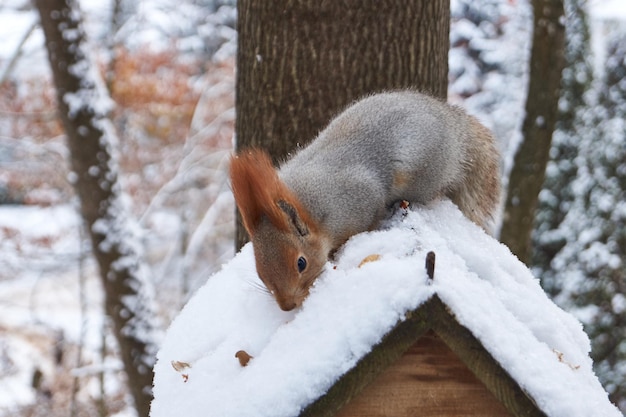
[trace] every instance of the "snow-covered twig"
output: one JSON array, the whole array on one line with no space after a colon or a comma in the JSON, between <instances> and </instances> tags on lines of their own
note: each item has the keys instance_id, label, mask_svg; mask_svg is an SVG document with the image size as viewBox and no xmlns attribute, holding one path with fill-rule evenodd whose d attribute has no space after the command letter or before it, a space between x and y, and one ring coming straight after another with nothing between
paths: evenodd
<instances>
[{"instance_id":1,"label":"snow-covered twig","mask_svg":"<svg viewBox=\"0 0 626 417\"><path fill-rule=\"evenodd\" d=\"M14 52L9 59L4 67L0 72L0 84L3 84L11 73L14 67L21 56L23 52L23 48L25 44L35 30L39 25L39 21L35 19L24 33L24 34Z\"/></svg>"}]
</instances>

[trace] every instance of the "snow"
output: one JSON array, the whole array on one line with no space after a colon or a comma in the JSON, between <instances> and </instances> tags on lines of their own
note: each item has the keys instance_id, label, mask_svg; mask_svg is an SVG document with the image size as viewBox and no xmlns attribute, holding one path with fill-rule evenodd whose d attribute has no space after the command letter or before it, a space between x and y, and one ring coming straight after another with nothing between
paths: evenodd
<instances>
[{"instance_id":1,"label":"snow","mask_svg":"<svg viewBox=\"0 0 626 417\"><path fill-rule=\"evenodd\" d=\"M36 401L31 382L33 368L42 368L47 377L53 374L50 348L32 335L50 334L50 329L60 330L70 341L77 341L81 330L77 282L80 240L80 218L70 204L53 207L0 206L0 409L0 415L11 415L10 409ZM453 47L450 52L451 72L458 71L459 77L450 83L450 96L465 107L493 130L499 138L509 167L522 115L531 24L529 2L484 1L478 7L486 17L473 26L461 17L466 1L453 0L450 5L457 20L452 23L451 40L470 39L472 50L502 70L490 70L482 81L475 64L461 48ZM174 2L166 0L139 3L123 14L128 17L118 31L114 30L111 17L113 3L100 0L81 0L87 33L100 60L113 42L133 48L165 49L173 47L196 56L205 52L208 59L220 60L220 56L232 57L236 46L235 15L234 1L215 1L217 5L226 3L209 16L208 2ZM158 286L157 295L163 298L160 314L168 317L179 309L178 294L190 285L179 281L192 279L192 288L221 262L207 256L206 246L230 247L232 222L223 215L225 211L232 216L232 195L221 194L217 204L209 210L191 239L188 251L181 256L178 239L187 222L179 212L163 207L169 193L161 193L153 202L141 222L155 224L141 242L151 262L151 277ZM0 5L0 75L6 74L21 90L29 88L27 81L33 77L50 77L41 29L28 32L38 18L27 0L3 0ZM238 319L266 325L271 316L279 324L249 331L263 334L268 341L282 324L293 317L276 310L271 300L253 286L259 282L250 276L248 255L241 255L209 282L217 281L238 262L243 270L240 293L245 291L250 301L249 311L232 310ZM88 270L88 332L85 350L86 363L102 363L97 354L102 342L102 291L94 263L90 259ZM615 28L615 20L626 21L626 2L622 0L591 0L588 7L594 18L594 61L601 67L605 39ZM401 257L385 245L367 236L355 238L335 266L347 274L369 253L386 251L382 263ZM560 272L568 275L567 294L575 294L586 280L570 254L556 259ZM189 158L181 163L181 173L189 174L187 167L207 166L205 159ZM598 316L599 306L576 308L577 317L590 322L585 316ZM198 134L219 129L219 123L207 125L199 116L194 126ZM258 354L268 344L256 339L239 348ZM589 240L597 237L598 225L586 225L579 235ZM197 326L182 340L191 340L208 327L199 316ZM501 23L501 43L495 47L492 43L494 24L488 21ZM626 309L626 301L619 293L612 301L615 309ZM624 216L626 204L619 202L613 210L613 216ZM117 383L121 388L123 377L106 374L107 384ZM208 341L203 341L190 358L203 356ZM194 197L199 195L181 179L179 186ZM442 277L441 253L438 249L437 281ZM212 319L215 330L225 326L219 319ZM607 248L593 247L594 252L608 254ZM185 268L193 269L192 278L185 278ZM17 53L19 57L11 70L9 63ZM185 154L203 155L191 147ZM232 88L232 83L220 83L219 88ZM416 264L416 271L422 271L423 259ZM341 276L338 271L328 270L330 276ZM25 146L28 138L14 138ZM378 261L361 269L377 268ZM572 224L580 223L580 218L572 219ZM219 310L209 310L215 314L225 314ZM564 360L575 363L564 353ZM24 164L19 158L11 163ZM222 329L225 339L229 329ZM338 294L334 299L345 302ZM75 173L67 176L75 181ZM477 91L469 97L464 93ZM176 374L176 384L182 378ZM580 253L591 257L592 252ZM228 360L235 354L229 351ZM307 303L314 303L315 295Z\"/></svg>"},{"instance_id":2,"label":"snow","mask_svg":"<svg viewBox=\"0 0 626 417\"><path fill-rule=\"evenodd\" d=\"M604 72L604 67L606 55L606 41L613 33L626 30L624 26L624 21L626 21L626 3L622 0L593 0L589 5L591 37L594 54L594 68L596 73L600 75Z\"/></svg>"},{"instance_id":3,"label":"snow","mask_svg":"<svg viewBox=\"0 0 626 417\"><path fill-rule=\"evenodd\" d=\"M85 349L84 361L90 361L101 345L103 322L101 285L94 272L95 266L91 261L86 263L83 277L77 277L77 268L81 255L80 217L73 206L69 204L49 207L0 206L0 283L0 415L15 415L12 410L37 402L36 390L32 386L33 373L37 370L42 371L45 378L58 372L58 365L51 354L54 344L66 346L81 341ZM86 279L81 290L80 279ZM113 381L115 377L107 378L107 382ZM79 306L84 301L84 310Z\"/></svg>"},{"instance_id":4,"label":"snow","mask_svg":"<svg viewBox=\"0 0 626 417\"><path fill-rule=\"evenodd\" d=\"M78 258L79 246L77 229L79 222L71 205L60 205L43 209L39 207L5 206L0 206L0 251L2 255L2 271L0 271L0 280L13 277L26 266L29 272L36 274L58 264L60 260L67 263ZM10 239L15 235L22 235L20 240ZM49 248L54 248L54 253L49 252ZM28 256L28 260L24 259L24 255Z\"/></svg>"},{"instance_id":5,"label":"snow","mask_svg":"<svg viewBox=\"0 0 626 417\"><path fill-rule=\"evenodd\" d=\"M503 246L465 218L452 203L445 201L430 206L397 213L379 230L353 236L328 265L300 310L288 313L281 311L262 286L255 272L252 246L248 244L195 294L171 325L157 357L152 417L184 416L294 416L322 394L344 373L355 365L406 314L436 294L450 309L460 323L472 331L490 353L532 397L548 416L620 416L619 411L611 404L591 368L590 343L579 322L550 301L526 267ZM428 251L436 252L435 280L430 284L424 269L424 259ZM241 366L234 355L242 349L254 357L245 368ZM372 254L380 255L380 259L360 265L362 260Z\"/></svg>"},{"instance_id":6,"label":"snow","mask_svg":"<svg viewBox=\"0 0 626 417\"><path fill-rule=\"evenodd\" d=\"M592 0L591 4L589 9L591 14L594 18L606 20L626 20L626 3L622 0Z\"/></svg>"}]
</instances>

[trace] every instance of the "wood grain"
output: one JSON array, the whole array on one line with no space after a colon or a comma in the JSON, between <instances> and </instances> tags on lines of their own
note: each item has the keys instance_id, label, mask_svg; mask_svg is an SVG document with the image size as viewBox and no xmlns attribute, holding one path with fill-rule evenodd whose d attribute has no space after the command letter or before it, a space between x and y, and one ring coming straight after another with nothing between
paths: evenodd
<instances>
[{"instance_id":1,"label":"wood grain","mask_svg":"<svg viewBox=\"0 0 626 417\"><path fill-rule=\"evenodd\" d=\"M511 415L434 332L430 331L423 336L397 361L388 368L337 414L338 417L386 417L431 416L507 416Z\"/></svg>"},{"instance_id":2,"label":"wood grain","mask_svg":"<svg viewBox=\"0 0 626 417\"><path fill-rule=\"evenodd\" d=\"M357 417L449 416L489 416L546 417L546 415L510 375L500 365L469 330L458 323L452 311L435 295L405 317L352 369L339 378L326 394L317 399L302 410L300 417ZM460 409L462 403L467 409Z\"/></svg>"}]
</instances>

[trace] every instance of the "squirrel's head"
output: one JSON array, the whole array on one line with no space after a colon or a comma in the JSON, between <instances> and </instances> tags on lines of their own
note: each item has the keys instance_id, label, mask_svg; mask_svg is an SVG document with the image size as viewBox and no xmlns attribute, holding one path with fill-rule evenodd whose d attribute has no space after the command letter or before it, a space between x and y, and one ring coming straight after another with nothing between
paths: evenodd
<instances>
[{"instance_id":1,"label":"squirrel's head","mask_svg":"<svg viewBox=\"0 0 626 417\"><path fill-rule=\"evenodd\" d=\"M264 217L252 236L257 271L261 279L275 299L282 310L288 311L300 306L309 293L311 286L322 271L327 259L327 252L319 238L312 234L308 227L303 225L299 219L294 218L289 230L282 230L278 228L268 219ZM286 213L287 218L292 213ZM281 201L281 205L288 204Z\"/></svg>"},{"instance_id":2,"label":"squirrel's head","mask_svg":"<svg viewBox=\"0 0 626 417\"><path fill-rule=\"evenodd\" d=\"M261 279L282 309L288 311L300 306L309 293L310 288L323 269L328 257L329 248L323 233L297 198L279 178L267 153L260 150L253 150L240 153L231 160L230 173L233 192L246 229L251 238L254 250L257 271Z\"/></svg>"}]
</instances>

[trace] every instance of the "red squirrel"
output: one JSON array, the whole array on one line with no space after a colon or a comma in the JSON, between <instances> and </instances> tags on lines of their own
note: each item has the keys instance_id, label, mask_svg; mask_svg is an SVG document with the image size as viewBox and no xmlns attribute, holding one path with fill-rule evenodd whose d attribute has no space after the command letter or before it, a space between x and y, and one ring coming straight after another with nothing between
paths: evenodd
<instances>
[{"instance_id":1,"label":"red squirrel","mask_svg":"<svg viewBox=\"0 0 626 417\"><path fill-rule=\"evenodd\" d=\"M373 229L395 203L402 200L422 205L443 197L451 199L469 219L486 229L495 212L500 197L499 156L493 136L480 122L460 108L415 91L398 91L372 95L356 102L337 115L313 141L275 170L267 153L259 149L243 150L231 159L230 172L232 189L246 229L251 238L258 274L282 310L288 311L300 306L331 255L353 235Z\"/></svg>"}]
</instances>

